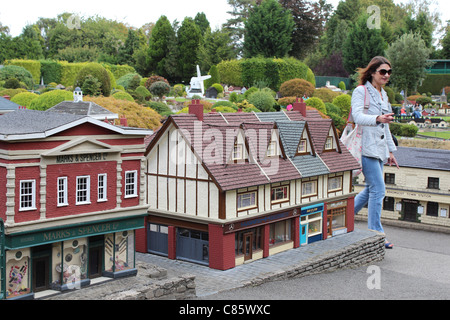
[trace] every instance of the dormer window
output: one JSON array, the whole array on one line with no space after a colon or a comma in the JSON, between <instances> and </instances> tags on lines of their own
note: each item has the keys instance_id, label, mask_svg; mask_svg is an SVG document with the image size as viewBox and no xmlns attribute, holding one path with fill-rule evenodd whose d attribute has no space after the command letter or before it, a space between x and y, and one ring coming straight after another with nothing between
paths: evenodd
<instances>
[{"instance_id":1,"label":"dormer window","mask_svg":"<svg viewBox=\"0 0 450 320\"><path fill-rule=\"evenodd\" d=\"M234 145L233 154L233 160L239 160L243 159L243 151L244 149L242 144L236 144Z\"/></svg>"},{"instance_id":2,"label":"dormer window","mask_svg":"<svg viewBox=\"0 0 450 320\"><path fill-rule=\"evenodd\" d=\"M298 148L297 152L300 154L309 152L308 151L307 149L308 144L306 139L301 139L299 145L298 144Z\"/></svg>"},{"instance_id":3,"label":"dormer window","mask_svg":"<svg viewBox=\"0 0 450 320\"><path fill-rule=\"evenodd\" d=\"M328 136L326 140L325 146L325 150L332 150L333 148L333 140L334 140L332 136Z\"/></svg>"},{"instance_id":4,"label":"dormer window","mask_svg":"<svg viewBox=\"0 0 450 320\"><path fill-rule=\"evenodd\" d=\"M271 141L268 146L267 155L267 156L271 157L269 156L276 156L277 154L277 143L275 141Z\"/></svg>"}]
</instances>

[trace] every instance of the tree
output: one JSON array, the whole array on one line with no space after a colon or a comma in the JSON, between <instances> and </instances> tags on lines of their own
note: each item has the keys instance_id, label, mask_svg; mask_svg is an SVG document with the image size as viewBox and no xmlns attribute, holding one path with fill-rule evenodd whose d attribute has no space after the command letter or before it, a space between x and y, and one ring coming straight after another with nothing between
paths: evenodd
<instances>
[{"instance_id":1,"label":"tree","mask_svg":"<svg viewBox=\"0 0 450 320\"><path fill-rule=\"evenodd\" d=\"M432 43L432 36L434 27L432 22L430 21L425 12L419 12L416 18L414 18L409 14L405 20L406 28L406 32L416 33L419 34L424 41L427 47L431 49Z\"/></svg>"},{"instance_id":2,"label":"tree","mask_svg":"<svg viewBox=\"0 0 450 320\"><path fill-rule=\"evenodd\" d=\"M448 22L447 20L447 25L445 34L441 41L443 58L446 59L450 59L450 19Z\"/></svg>"},{"instance_id":3,"label":"tree","mask_svg":"<svg viewBox=\"0 0 450 320\"><path fill-rule=\"evenodd\" d=\"M292 48L289 54L297 58L303 58L308 51L317 43L323 31L323 25L328 18L332 7L323 0L316 2L312 2L305 0L280 0L280 4L285 8L291 11L294 23L294 29L292 35Z\"/></svg>"},{"instance_id":4,"label":"tree","mask_svg":"<svg viewBox=\"0 0 450 320\"><path fill-rule=\"evenodd\" d=\"M351 27L347 38L343 46L343 61L345 69L351 74L355 72L357 68L366 66L373 57L383 55L384 51L387 46L386 42L381 34L381 30L376 28L369 29L367 26L367 21L370 15L362 14L358 19Z\"/></svg>"},{"instance_id":5,"label":"tree","mask_svg":"<svg viewBox=\"0 0 450 320\"><path fill-rule=\"evenodd\" d=\"M123 46L119 48L118 55L118 60L117 58L118 63L123 65L126 64L132 66L134 66L136 62L133 56L135 52L139 49L140 45L140 41L139 39L136 31L130 28L128 31L128 35L126 40Z\"/></svg>"},{"instance_id":6,"label":"tree","mask_svg":"<svg viewBox=\"0 0 450 320\"><path fill-rule=\"evenodd\" d=\"M198 63L198 52L202 38L201 32L199 27L195 23L193 19L187 16L183 21L177 33L178 47L179 51L178 62L178 69L180 73L181 79L188 82L192 76L196 74L196 66Z\"/></svg>"},{"instance_id":7,"label":"tree","mask_svg":"<svg viewBox=\"0 0 450 320\"><path fill-rule=\"evenodd\" d=\"M210 28L210 24L206 17L205 13L201 12L202 13L197 13L197 14L194 19L194 21L199 28L203 36L204 36L206 31Z\"/></svg>"},{"instance_id":8,"label":"tree","mask_svg":"<svg viewBox=\"0 0 450 320\"><path fill-rule=\"evenodd\" d=\"M152 33L149 41L148 58L148 65L151 72L155 73L164 77L167 77L168 75L165 64L169 53L169 42L175 35L173 28L167 17L163 15L157 21L155 25L152 30Z\"/></svg>"},{"instance_id":9,"label":"tree","mask_svg":"<svg viewBox=\"0 0 450 320\"><path fill-rule=\"evenodd\" d=\"M265 57L285 57L292 48L292 35L294 24L291 13L285 9L275 0L264 0L259 6L255 6L250 12L248 19L245 23L244 52L244 57L252 57L258 55Z\"/></svg>"},{"instance_id":10,"label":"tree","mask_svg":"<svg viewBox=\"0 0 450 320\"><path fill-rule=\"evenodd\" d=\"M204 36L204 39L199 50L199 63L201 70L209 70L213 65L217 65L219 63L223 60L229 60L237 58L231 43L231 39L228 31L223 30L216 30L211 32L209 27Z\"/></svg>"},{"instance_id":11,"label":"tree","mask_svg":"<svg viewBox=\"0 0 450 320\"><path fill-rule=\"evenodd\" d=\"M425 77L427 73L426 68L430 66L430 62L428 61L431 49L427 48L424 40L417 34L409 33L403 35L397 40L390 45L386 51L386 56L392 64L393 73L391 77L391 82L399 89L405 90L405 96L407 96L407 90L415 90L417 86Z\"/></svg>"}]
</instances>

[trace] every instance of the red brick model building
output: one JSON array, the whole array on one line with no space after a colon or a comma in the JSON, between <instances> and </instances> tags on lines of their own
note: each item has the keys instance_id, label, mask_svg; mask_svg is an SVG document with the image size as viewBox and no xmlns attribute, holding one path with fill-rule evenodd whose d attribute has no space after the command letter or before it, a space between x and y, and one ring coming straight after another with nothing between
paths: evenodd
<instances>
[{"instance_id":1,"label":"red brick model building","mask_svg":"<svg viewBox=\"0 0 450 320\"><path fill-rule=\"evenodd\" d=\"M316 110L307 110L303 102L294 103L294 111L284 112L222 114L215 112L203 114L203 107L196 100L189 108L189 113L170 116L160 130L151 137L146 153L147 161L146 175L148 212L145 229L137 231L137 251L166 255L171 259L181 259L207 265L212 268L225 270L240 264L351 231L354 227L354 194L352 190L352 170L358 168L357 162L340 142L331 119L322 119Z\"/></svg>"},{"instance_id":2,"label":"red brick model building","mask_svg":"<svg viewBox=\"0 0 450 320\"><path fill-rule=\"evenodd\" d=\"M147 213L144 172L145 160L144 137L152 132L148 130L116 126L90 117L69 114L26 110L19 110L0 116L0 235L1 259L0 298L13 299L35 298L35 294L42 291L56 292L88 285L97 277L118 277L136 274L135 263L135 230L143 227L144 217Z\"/></svg>"}]
</instances>

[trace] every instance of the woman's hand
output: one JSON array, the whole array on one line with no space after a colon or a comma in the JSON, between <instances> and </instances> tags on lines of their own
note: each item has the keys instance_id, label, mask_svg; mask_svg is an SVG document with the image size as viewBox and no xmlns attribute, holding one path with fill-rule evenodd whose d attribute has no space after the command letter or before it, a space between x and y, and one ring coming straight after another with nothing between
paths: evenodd
<instances>
[{"instance_id":1,"label":"woman's hand","mask_svg":"<svg viewBox=\"0 0 450 320\"><path fill-rule=\"evenodd\" d=\"M399 170L399 166L395 157L392 152L390 152L390 156L387 162L388 162L389 166L395 165Z\"/></svg>"},{"instance_id":2,"label":"woman's hand","mask_svg":"<svg viewBox=\"0 0 450 320\"><path fill-rule=\"evenodd\" d=\"M394 113L388 113L390 114L385 114L378 116L377 115L376 121L380 123L389 123L393 121L394 119L393 117Z\"/></svg>"}]
</instances>

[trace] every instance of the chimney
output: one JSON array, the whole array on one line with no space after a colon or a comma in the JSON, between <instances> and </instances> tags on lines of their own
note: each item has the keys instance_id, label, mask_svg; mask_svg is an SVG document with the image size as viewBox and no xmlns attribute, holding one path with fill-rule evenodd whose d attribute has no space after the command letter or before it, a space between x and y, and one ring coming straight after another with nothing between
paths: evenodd
<instances>
[{"instance_id":1,"label":"chimney","mask_svg":"<svg viewBox=\"0 0 450 320\"><path fill-rule=\"evenodd\" d=\"M187 113L196 115L196 116L199 121L203 121L203 106L204 105L200 104L200 100L196 99L193 99L191 104L189 106L189 112Z\"/></svg>"},{"instance_id":2,"label":"chimney","mask_svg":"<svg viewBox=\"0 0 450 320\"><path fill-rule=\"evenodd\" d=\"M298 96L296 99L296 102L293 103L293 106L292 111L298 111L304 116L302 117L306 117L306 104L301 97L299 102Z\"/></svg>"},{"instance_id":3,"label":"chimney","mask_svg":"<svg viewBox=\"0 0 450 320\"><path fill-rule=\"evenodd\" d=\"M127 124L127 118L125 117L121 117L120 120L120 125L125 127L129 126Z\"/></svg>"},{"instance_id":4,"label":"chimney","mask_svg":"<svg viewBox=\"0 0 450 320\"><path fill-rule=\"evenodd\" d=\"M9 100L10 100L10 96L6 95L2 97L6 99Z\"/></svg>"}]
</instances>

